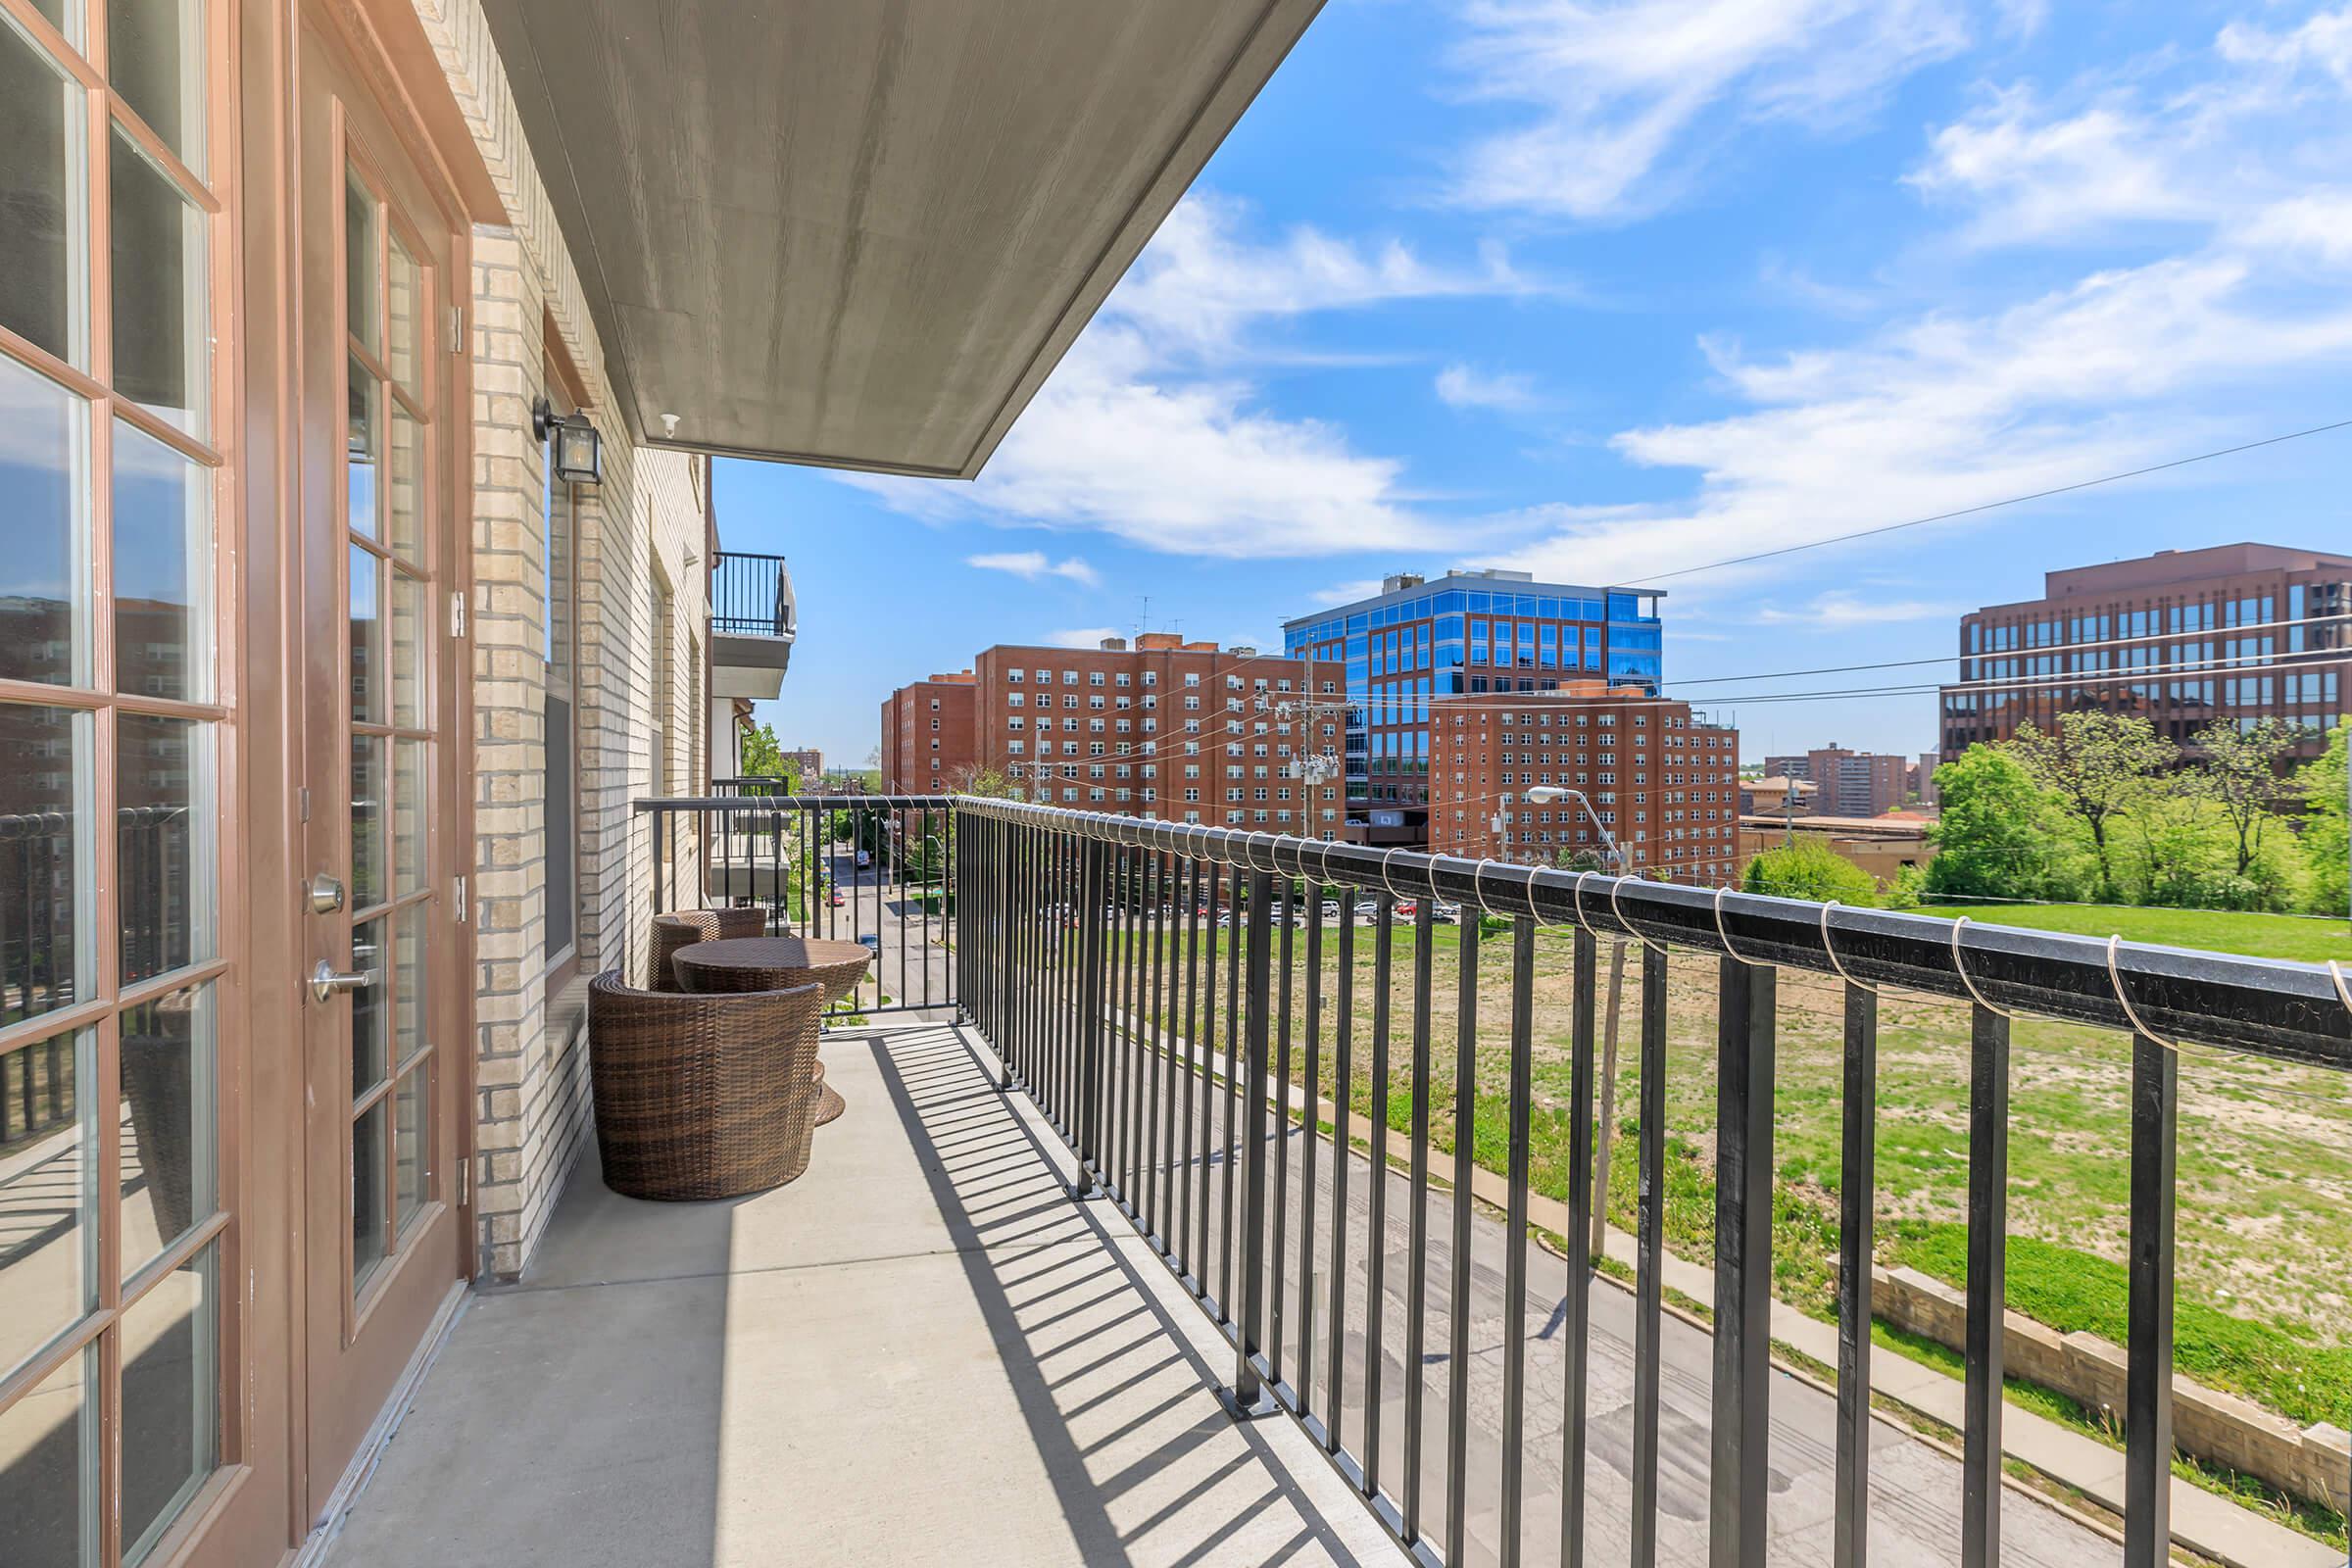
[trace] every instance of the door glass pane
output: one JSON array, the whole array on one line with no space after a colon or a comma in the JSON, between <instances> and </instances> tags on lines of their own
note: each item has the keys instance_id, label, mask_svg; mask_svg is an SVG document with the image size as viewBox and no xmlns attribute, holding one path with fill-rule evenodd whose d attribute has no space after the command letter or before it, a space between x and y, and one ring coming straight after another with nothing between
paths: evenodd
<instances>
[{"instance_id":1,"label":"door glass pane","mask_svg":"<svg viewBox=\"0 0 2352 1568\"><path fill-rule=\"evenodd\" d=\"M122 1327L122 1514L125 1568L143 1560L219 1462L218 1367L218 1242L158 1281L124 1311Z\"/></svg>"},{"instance_id":2,"label":"door glass pane","mask_svg":"<svg viewBox=\"0 0 2352 1568\"><path fill-rule=\"evenodd\" d=\"M381 917L355 925L352 940L353 971L370 975L370 982L352 993L352 1094L356 1101L384 1080L387 1070L386 966L391 956L386 947L386 921Z\"/></svg>"},{"instance_id":3,"label":"door glass pane","mask_svg":"<svg viewBox=\"0 0 2352 1568\"><path fill-rule=\"evenodd\" d=\"M214 819L211 783L212 725L197 721L125 712L118 717L117 843L122 982L128 984L215 956L213 898L216 884L210 827Z\"/></svg>"},{"instance_id":4,"label":"door glass pane","mask_svg":"<svg viewBox=\"0 0 2352 1568\"><path fill-rule=\"evenodd\" d=\"M415 564L425 564L422 554L422 512L423 427L395 401L390 405L385 508L389 521L388 545L395 554Z\"/></svg>"},{"instance_id":5,"label":"door glass pane","mask_svg":"<svg viewBox=\"0 0 2352 1568\"><path fill-rule=\"evenodd\" d=\"M378 303L376 277L378 246L375 203L356 172L347 172L345 220L347 312L349 329L361 344L372 351L379 347L377 315Z\"/></svg>"},{"instance_id":6,"label":"door glass pane","mask_svg":"<svg viewBox=\"0 0 2352 1568\"><path fill-rule=\"evenodd\" d=\"M0 704L0 1025L58 1009L86 995L88 892L91 881L90 848L77 826L86 816L89 719L61 708Z\"/></svg>"},{"instance_id":7,"label":"door glass pane","mask_svg":"<svg viewBox=\"0 0 2352 1568\"><path fill-rule=\"evenodd\" d=\"M60 359L82 365L85 284L82 153L84 114L82 93L46 55L0 13L0 322Z\"/></svg>"},{"instance_id":8,"label":"door glass pane","mask_svg":"<svg viewBox=\"0 0 2352 1568\"><path fill-rule=\"evenodd\" d=\"M387 1101L378 1101L356 1119L353 1127L351 1179L354 1289L362 1288L385 1254L384 1171Z\"/></svg>"},{"instance_id":9,"label":"door glass pane","mask_svg":"<svg viewBox=\"0 0 2352 1568\"><path fill-rule=\"evenodd\" d=\"M14 1173L0 1180L0 1379L75 1321L94 1303L94 1121L78 1089L87 1079L87 1032L0 1048L0 1170Z\"/></svg>"},{"instance_id":10,"label":"door glass pane","mask_svg":"<svg viewBox=\"0 0 2352 1568\"><path fill-rule=\"evenodd\" d=\"M426 1113L430 1061L418 1065L402 1079L395 1092L395 1173L398 1227L404 1234L411 1218L422 1207L428 1196L429 1174Z\"/></svg>"},{"instance_id":11,"label":"door glass pane","mask_svg":"<svg viewBox=\"0 0 2352 1568\"><path fill-rule=\"evenodd\" d=\"M423 676L426 630L425 588L423 581L389 564L383 568L390 579L392 725L412 729L424 727Z\"/></svg>"},{"instance_id":12,"label":"door glass pane","mask_svg":"<svg viewBox=\"0 0 2352 1568\"><path fill-rule=\"evenodd\" d=\"M418 740L394 740L395 772L392 811L392 870L391 897L402 897L420 889L425 883L426 817L426 743Z\"/></svg>"},{"instance_id":13,"label":"door glass pane","mask_svg":"<svg viewBox=\"0 0 2352 1568\"><path fill-rule=\"evenodd\" d=\"M111 137L112 325L116 390L144 405L179 428L200 434L205 427L205 383L208 364L204 231L202 211L117 127Z\"/></svg>"},{"instance_id":14,"label":"door glass pane","mask_svg":"<svg viewBox=\"0 0 2352 1568\"><path fill-rule=\"evenodd\" d=\"M356 544L350 547L349 615L351 717L359 723L380 723L384 721L381 577L378 558Z\"/></svg>"},{"instance_id":15,"label":"door glass pane","mask_svg":"<svg viewBox=\"0 0 2352 1568\"><path fill-rule=\"evenodd\" d=\"M209 698L212 564L210 470L134 426L119 419L114 432L114 585L118 692L197 701Z\"/></svg>"},{"instance_id":16,"label":"door glass pane","mask_svg":"<svg viewBox=\"0 0 2352 1568\"><path fill-rule=\"evenodd\" d=\"M82 482L87 407L80 398L13 360L0 358L0 494L6 504L7 547L0 550L0 678L55 684L87 684L86 662L78 654L87 572L81 549ZM0 220L0 292L8 288L8 224ZM11 115L0 85L0 123ZM5 59L7 28L0 24L0 59ZM9 155L0 136L0 161Z\"/></svg>"},{"instance_id":17,"label":"door glass pane","mask_svg":"<svg viewBox=\"0 0 2352 1568\"><path fill-rule=\"evenodd\" d=\"M428 905L421 902L405 906L395 918L396 944L392 975L394 1005L394 1062L404 1067L430 1044L426 987L428 956L426 948Z\"/></svg>"},{"instance_id":18,"label":"door glass pane","mask_svg":"<svg viewBox=\"0 0 2352 1568\"><path fill-rule=\"evenodd\" d=\"M123 1278L128 1278L196 1223L208 1218L215 1208L213 987L184 987L121 1014L121 1084L125 1123L122 1133L122 1245Z\"/></svg>"},{"instance_id":19,"label":"door glass pane","mask_svg":"<svg viewBox=\"0 0 2352 1568\"><path fill-rule=\"evenodd\" d=\"M111 84L166 145L194 172L203 173L204 67L200 5L194 0L108 0L107 50Z\"/></svg>"},{"instance_id":20,"label":"door glass pane","mask_svg":"<svg viewBox=\"0 0 2352 1568\"><path fill-rule=\"evenodd\" d=\"M389 237L387 286L388 325L385 358L390 376L415 395L419 359L417 348L421 324L419 314L423 307L420 269L405 248L397 233Z\"/></svg>"},{"instance_id":21,"label":"door glass pane","mask_svg":"<svg viewBox=\"0 0 2352 1568\"><path fill-rule=\"evenodd\" d=\"M377 489L376 474L378 451L377 407L382 395L377 378L356 359L348 361L347 454L347 525L358 535L371 539L377 537Z\"/></svg>"},{"instance_id":22,"label":"door glass pane","mask_svg":"<svg viewBox=\"0 0 2352 1568\"><path fill-rule=\"evenodd\" d=\"M352 907L367 909L387 901L385 827L385 741L379 737L355 734L352 739L351 818L352 848Z\"/></svg>"},{"instance_id":23,"label":"door glass pane","mask_svg":"<svg viewBox=\"0 0 2352 1568\"><path fill-rule=\"evenodd\" d=\"M83 1550L84 1532L95 1523L85 1506L87 1479L95 1471L96 1422L90 1419L88 1390L97 1361L94 1348L71 1358L0 1415L0 1520L5 1520L8 1568L77 1568L94 1557Z\"/></svg>"}]
</instances>

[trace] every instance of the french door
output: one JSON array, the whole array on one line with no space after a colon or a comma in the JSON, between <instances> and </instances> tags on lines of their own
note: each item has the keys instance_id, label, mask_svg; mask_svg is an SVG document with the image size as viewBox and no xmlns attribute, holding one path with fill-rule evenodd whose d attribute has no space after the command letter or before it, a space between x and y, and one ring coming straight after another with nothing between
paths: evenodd
<instances>
[{"instance_id":1,"label":"french door","mask_svg":"<svg viewBox=\"0 0 2352 1568\"><path fill-rule=\"evenodd\" d=\"M457 363L444 322L463 258L450 218L324 15L303 26L297 99L302 281L301 550L307 882L305 1274L308 1502L319 1510L464 1268L457 1173L462 1154L457 1110L466 990L455 890L465 801L458 765L459 662L451 611L459 580Z\"/></svg>"},{"instance_id":2,"label":"french door","mask_svg":"<svg viewBox=\"0 0 2352 1568\"><path fill-rule=\"evenodd\" d=\"M247 1392L256 1352L238 1279L268 1275L238 1220L251 1190L237 1159L238 1098L250 1054L241 912L236 584L221 538L234 497L235 404L224 352L232 285L226 217L234 142L223 14L203 1L0 0L0 1559L14 1568L114 1568L168 1556L208 1529L215 1543L270 1523L242 1464L257 1443Z\"/></svg>"}]
</instances>

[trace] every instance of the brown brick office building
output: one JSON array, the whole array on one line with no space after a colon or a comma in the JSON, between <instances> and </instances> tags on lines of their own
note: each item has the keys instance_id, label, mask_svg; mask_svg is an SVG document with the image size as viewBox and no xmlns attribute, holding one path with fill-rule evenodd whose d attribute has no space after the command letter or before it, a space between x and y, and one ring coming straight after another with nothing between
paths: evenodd
<instances>
[{"instance_id":1,"label":"brown brick office building","mask_svg":"<svg viewBox=\"0 0 2352 1568\"><path fill-rule=\"evenodd\" d=\"M2343 713L2352 688L2352 622L2328 618L2352 614L2352 556L2241 543L2049 572L2040 599L1986 607L1963 617L1959 631L1959 681L1940 692L1941 756L1955 758L1973 743L2005 740L2027 721L2048 730L2065 711L2098 710L2145 716L2163 736L2183 744L2215 720L2274 717L2311 732L2301 755L2317 756L2320 735Z\"/></svg>"},{"instance_id":2,"label":"brown brick office building","mask_svg":"<svg viewBox=\"0 0 2352 1568\"><path fill-rule=\"evenodd\" d=\"M971 672L905 687L884 704L885 788L909 794L956 788L975 769L1001 769L1025 797L1076 808L1317 837L1339 835L1346 815L1336 762L1342 720L1338 666L1149 632L1133 641L1114 637L1090 650L1004 644L978 654ZM1329 777L1309 778L1308 758L1330 753Z\"/></svg>"},{"instance_id":3,"label":"brown brick office building","mask_svg":"<svg viewBox=\"0 0 2352 1568\"><path fill-rule=\"evenodd\" d=\"M1429 723L1431 852L1523 863L1553 863L1564 854L1604 853L1593 821L1574 800L1532 806L1525 797L1531 786L1551 785L1582 791L1637 873L1655 869L1678 881L1713 885L1731 881L1739 871L1738 731L1705 723L1685 704L1654 699L1639 690L1579 681L1550 693L1469 696L1436 701Z\"/></svg>"}]
</instances>

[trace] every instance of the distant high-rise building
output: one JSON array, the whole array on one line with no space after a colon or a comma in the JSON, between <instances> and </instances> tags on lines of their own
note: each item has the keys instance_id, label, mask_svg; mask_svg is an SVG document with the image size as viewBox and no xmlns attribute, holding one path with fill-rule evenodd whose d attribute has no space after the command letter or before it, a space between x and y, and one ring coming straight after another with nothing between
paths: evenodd
<instances>
[{"instance_id":1,"label":"distant high-rise building","mask_svg":"<svg viewBox=\"0 0 2352 1568\"><path fill-rule=\"evenodd\" d=\"M1939 792L1936 783L1935 774L1941 761L1941 754L1931 751L1920 753L1914 768L1911 791L1922 808L1933 810L1939 808Z\"/></svg>"},{"instance_id":2,"label":"distant high-rise building","mask_svg":"<svg viewBox=\"0 0 2352 1568\"><path fill-rule=\"evenodd\" d=\"M2005 740L2028 720L2045 731L2069 711L2099 710L2144 716L2163 736L2184 745L2217 719L2248 723L2270 716L2310 732L2300 754L2317 756L2321 735L2344 713L2352 669L2352 556L2248 542L2047 572L2043 598L1986 607L1962 617L1959 630L1959 681L1941 690L1941 755L1954 758L1974 743Z\"/></svg>"},{"instance_id":3,"label":"distant high-rise building","mask_svg":"<svg viewBox=\"0 0 2352 1568\"><path fill-rule=\"evenodd\" d=\"M1528 572L1451 570L1434 581L1408 572L1388 577L1380 594L1285 622L1285 651L1342 668L1348 704L1343 747L1348 836L1370 843L1418 845L1429 841L1429 722L1434 701L1450 696L1537 695L1574 681L1596 681L1655 697L1663 680L1659 591L1539 583Z\"/></svg>"},{"instance_id":4,"label":"distant high-rise building","mask_svg":"<svg viewBox=\"0 0 2352 1568\"><path fill-rule=\"evenodd\" d=\"M1728 882L1738 873L1738 733L1695 716L1689 706L1596 680L1564 682L1548 692L1473 695L1434 700L1428 725L1430 849L1435 853L1550 865L1565 856L1590 855L1602 869L1602 827L1625 853L1627 869L1708 886ZM1572 799L1544 803L1529 802L1528 789L1549 785L1583 793L1591 811Z\"/></svg>"},{"instance_id":5,"label":"distant high-rise building","mask_svg":"<svg viewBox=\"0 0 2352 1568\"><path fill-rule=\"evenodd\" d=\"M1769 757L1765 760L1765 775L1804 781L1813 785L1813 808L1823 813L1850 817L1871 817L1903 808L1910 794L1911 760L1898 755L1855 752L1834 744L1802 754Z\"/></svg>"}]
</instances>

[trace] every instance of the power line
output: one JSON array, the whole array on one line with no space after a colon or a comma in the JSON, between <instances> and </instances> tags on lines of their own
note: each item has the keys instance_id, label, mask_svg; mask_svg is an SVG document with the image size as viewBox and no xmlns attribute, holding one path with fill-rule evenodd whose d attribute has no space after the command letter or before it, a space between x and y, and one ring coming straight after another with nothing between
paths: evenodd
<instances>
[{"instance_id":1,"label":"power line","mask_svg":"<svg viewBox=\"0 0 2352 1568\"><path fill-rule=\"evenodd\" d=\"M1775 549L1625 580L1620 586L1632 587L1784 557L1832 545L1872 537L2068 494L2350 427L2352 417L2221 449L2025 494Z\"/></svg>"},{"instance_id":2,"label":"power line","mask_svg":"<svg viewBox=\"0 0 2352 1568\"><path fill-rule=\"evenodd\" d=\"M1665 683L1671 687L1707 686L1745 681L1853 672L1954 662L1964 660L1984 661L2016 657L2041 657L2052 654L2060 655L2155 642L2200 641L2263 631L2352 621L2352 612L2183 631L2170 631L2133 636L1976 653L1948 653L1932 657L1820 668L1688 678ZM2329 650L2293 650L2297 653L2326 653Z\"/></svg>"}]
</instances>

